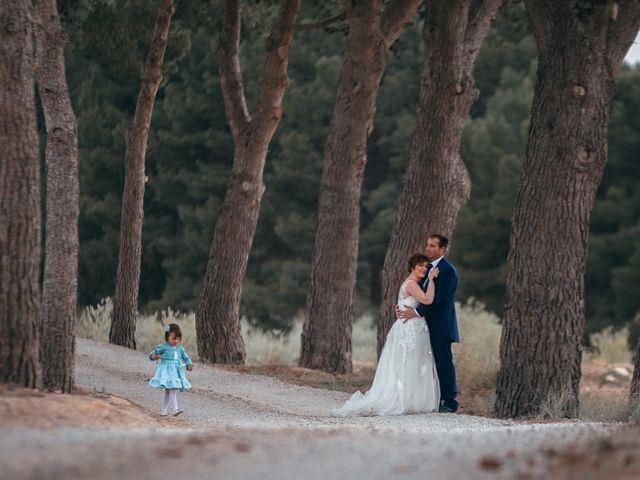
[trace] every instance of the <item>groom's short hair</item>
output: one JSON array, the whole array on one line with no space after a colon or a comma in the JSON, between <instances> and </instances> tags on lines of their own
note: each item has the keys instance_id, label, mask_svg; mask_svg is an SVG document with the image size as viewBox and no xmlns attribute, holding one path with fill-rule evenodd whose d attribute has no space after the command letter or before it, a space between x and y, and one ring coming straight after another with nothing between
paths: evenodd
<instances>
[{"instance_id":1,"label":"groom's short hair","mask_svg":"<svg viewBox=\"0 0 640 480\"><path fill-rule=\"evenodd\" d=\"M430 239L434 238L439 240L439 246L442 248L447 248L449 243L448 238L440 234L431 234L426 238Z\"/></svg>"}]
</instances>

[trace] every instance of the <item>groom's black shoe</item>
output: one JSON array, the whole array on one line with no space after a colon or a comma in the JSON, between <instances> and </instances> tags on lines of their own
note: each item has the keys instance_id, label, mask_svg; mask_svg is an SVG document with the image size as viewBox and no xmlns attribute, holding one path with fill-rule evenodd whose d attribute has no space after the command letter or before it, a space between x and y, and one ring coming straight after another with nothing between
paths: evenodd
<instances>
[{"instance_id":1,"label":"groom's black shoe","mask_svg":"<svg viewBox=\"0 0 640 480\"><path fill-rule=\"evenodd\" d=\"M439 413L456 413L457 411L457 410L445 405L443 405L439 407Z\"/></svg>"},{"instance_id":2,"label":"groom's black shoe","mask_svg":"<svg viewBox=\"0 0 640 480\"><path fill-rule=\"evenodd\" d=\"M456 413L458 408L457 401L455 404L443 403L440 405L439 409L439 413Z\"/></svg>"}]
</instances>

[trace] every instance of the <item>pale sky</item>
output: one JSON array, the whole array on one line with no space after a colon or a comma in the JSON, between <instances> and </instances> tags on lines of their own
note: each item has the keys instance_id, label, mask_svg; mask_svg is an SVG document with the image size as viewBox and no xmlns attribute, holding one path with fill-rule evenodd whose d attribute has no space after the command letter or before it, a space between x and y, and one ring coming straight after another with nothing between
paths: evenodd
<instances>
[{"instance_id":1,"label":"pale sky","mask_svg":"<svg viewBox=\"0 0 640 480\"><path fill-rule=\"evenodd\" d=\"M634 64L640 62L640 33L639 33L631 47L625 58L625 62L633 65Z\"/></svg>"}]
</instances>

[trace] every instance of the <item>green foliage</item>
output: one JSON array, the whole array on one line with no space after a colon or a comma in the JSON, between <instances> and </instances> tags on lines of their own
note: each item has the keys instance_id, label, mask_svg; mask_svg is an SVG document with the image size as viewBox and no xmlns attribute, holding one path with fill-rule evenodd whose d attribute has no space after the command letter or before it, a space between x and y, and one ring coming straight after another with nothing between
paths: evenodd
<instances>
[{"instance_id":1,"label":"green foliage","mask_svg":"<svg viewBox=\"0 0 640 480\"><path fill-rule=\"evenodd\" d=\"M461 149L461 154L467 165L472 179L472 192L470 200L460 213L451 255L459 270L461 279L460 288L461 298L475 297L486 303L488 309L501 313L505 282L505 266L511 221L511 216L520 176L522 158L526 144L530 105L533 93L532 71L516 72L509 67L504 67L496 93L487 102L487 110L485 115L469 121L464 133Z\"/></svg>"},{"instance_id":2,"label":"green foliage","mask_svg":"<svg viewBox=\"0 0 640 480\"><path fill-rule=\"evenodd\" d=\"M140 299L144 311L195 310L213 233L233 160L233 148L219 85L216 49L220 23L220 0L177 2L164 75L153 116L148 149ZM90 305L113 293L117 261L125 133L133 115L143 64L157 8L156 0L65 0L59 4L71 36L67 51L69 82L79 125L81 203L79 304ZM285 331L295 326L293 320L304 307L314 240L324 145L331 119L344 46L343 21L326 29L295 33L289 64L290 82L284 100L283 118L270 147L265 170L265 193L242 296L242 312L252 325ZM461 154L473 179L471 199L461 212L450 255L460 271L459 301L476 298L499 315L502 308L510 222L528 131L528 118L535 80L535 43L528 32L522 2L510 1L503 7L478 57L474 75L481 92L463 136ZM625 67L618 78L610 125L609 160L593 213L586 279L587 333L612 325L622 327L634 318L640 308L637 292L640 268L640 192L638 188L640 139L640 69ZM359 313L373 308L379 300L380 275L402 180L407 150L411 138L423 55L420 21L414 22L399 39L390 55L379 93L374 130L368 142L368 162L363 183L357 293ZM244 4L241 60L248 104L252 112L258 97L264 58L263 40L267 36L279 2L254 0ZM299 23L314 23L342 12L338 0L303 2Z\"/></svg>"},{"instance_id":3,"label":"green foliage","mask_svg":"<svg viewBox=\"0 0 640 480\"><path fill-rule=\"evenodd\" d=\"M598 194L593 214L586 276L587 310L588 325L594 330L599 330L611 324L620 327L633 320L640 311L640 298L637 293L640 280L640 190L637 185L640 174L638 159L640 148L640 69L624 66L616 82L616 88L609 126L609 159Z\"/></svg>"},{"instance_id":4,"label":"green foliage","mask_svg":"<svg viewBox=\"0 0 640 480\"><path fill-rule=\"evenodd\" d=\"M472 182L471 198L460 213L450 254L460 273L459 298L464 299L474 297L485 303L488 309L501 315L506 275L506 262L512 211L520 178L521 166L527 139L530 108L535 80L536 58L535 42L527 30L524 8L521 2L506 2L502 9L479 54L474 73L481 96L472 111L472 117L467 123L461 145L461 155L467 166Z\"/></svg>"}]
</instances>

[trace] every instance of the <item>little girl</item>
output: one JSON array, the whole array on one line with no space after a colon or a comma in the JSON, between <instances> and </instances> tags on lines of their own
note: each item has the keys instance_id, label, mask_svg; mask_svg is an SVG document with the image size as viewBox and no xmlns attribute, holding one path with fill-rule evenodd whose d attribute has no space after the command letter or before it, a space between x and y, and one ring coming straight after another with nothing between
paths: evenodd
<instances>
[{"instance_id":1,"label":"little girl","mask_svg":"<svg viewBox=\"0 0 640 480\"><path fill-rule=\"evenodd\" d=\"M181 345L179 345L182 339L182 335L179 325L171 323L165 326L165 338L166 342L157 346L149 355L149 359L153 361L159 360L159 364L156 369L154 377L149 381L149 385L155 388L165 388L165 393L161 413L162 416L168 416L170 407L174 416L180 415L184 411L178 407L177 398L177 390L183 391L192 387L187 379L184 372L181 361L185 364L188 371L193 370L193 363Z\"/></svg>"}]
</instances>

